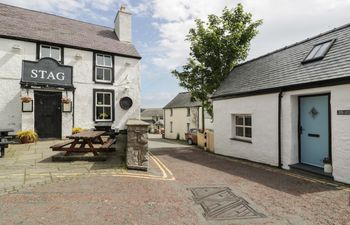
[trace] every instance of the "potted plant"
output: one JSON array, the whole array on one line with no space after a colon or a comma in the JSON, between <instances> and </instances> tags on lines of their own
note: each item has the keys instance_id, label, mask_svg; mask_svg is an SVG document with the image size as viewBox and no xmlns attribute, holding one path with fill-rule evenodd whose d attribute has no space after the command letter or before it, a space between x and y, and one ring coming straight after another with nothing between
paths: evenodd
<instances>
[{"instance_id":1,"label":"potted plant","mask_svg":"<svg viewBox=\"0 0 350 225\"><path fill-rule=\"evenodd\" d=\"M21 100L23 103L28 103L32 101L32 98L29 96L23 96L22 95Z\"/></svg>"},{"instance_id":2,"label":"potted plant","mask_svg":"<svg viewBox=\"0 0 350 225\"><path fill-rule=\"evenodd\" d=\"M33 143L37 141L38 139L38 135L35 131L31 130L23 130L25 131L20 131L16 133L17 138L19 139L22 144L31 143Z\"/></svg>"},{"instance_id":3,"label":"potted plant","mask_svg":"<svg viewBox=\"0 0 350 225\"><path fill-rule=\"evenodd\" d=\"M61 101L62 101L63 104L69 104L71 101L71 99L67 97L62 97Z\"/></svg>"},{"instance_id":4,"label":"potted plant","mask_svg":"<svg viewBox=\"0 0 350 225\"><path fill-rule=\"evenodd\" d=\"M80 133L80 132L85 130L85 129L78 127L74 127L76 128L72 128L72 134Z\"/></svg>"},{"instance_id":5,"label":"potted plant","mask_svg":"<svg viewBox=\"0 0 350 225\"><path fill-rule=\"evenodd\" d=\"M332 173L332 166L331 161L329 157L325 157L323 160L324 166L324 172L327 173Z\"/></svg>"},{"instance_id":6,"label":"potted plant","mask_svg":"<svg viewBox=\"0 0 350 225\"><path fill-rule=\"evenodd\" d=\"M99 115L99 119L105 119L109 118L109 115L106 113L100 113Z\"/></svg>"}]
</instances>

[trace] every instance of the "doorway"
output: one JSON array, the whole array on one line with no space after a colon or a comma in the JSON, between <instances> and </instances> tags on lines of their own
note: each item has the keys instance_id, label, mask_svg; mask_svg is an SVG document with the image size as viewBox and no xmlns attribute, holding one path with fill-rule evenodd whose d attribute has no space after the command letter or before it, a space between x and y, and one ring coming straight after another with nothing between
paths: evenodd
<instances>
[{"instance_id":1,"label":"doorway","mask_svg":"<svg viewBox=\"0 0 350 225\"><path fill-rule=\"evenodd\" d=\"M35 105L35 129L38 134L39 138L57 138L61 139L62 120L61 105L62 93L57 92L34 91Z\"/></svg>"},{"instance_id":2,"label":"doorway","mask_svg":"<svg viewBox=\"0 0 350 225\"><path fill-rule=\"evenodd\" d=\"M324 95L303 96L299 97L299 159L300 163L323 168L323 159L326 157L331 157L330 132L330 94L322 94Z\"/></svg>"}]
</instances>

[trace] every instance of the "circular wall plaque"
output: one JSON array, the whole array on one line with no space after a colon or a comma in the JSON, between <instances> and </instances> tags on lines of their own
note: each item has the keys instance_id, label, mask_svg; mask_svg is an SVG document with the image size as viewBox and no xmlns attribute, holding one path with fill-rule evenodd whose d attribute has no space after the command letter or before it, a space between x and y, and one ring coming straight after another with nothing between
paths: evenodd
<instances>
[{"instance_id":1,"label":"circular wall plaque","mask_svg":"<svg viewBox=\"0 0 350 225\"><path fill-rule=\"evenodd\" d=\"M123 97L122 99L121 97L119 104L120 102L120 107L125 110L128 110L133 104L133 102L131 98L129 97Z\"/></svg>"}]
</instances>

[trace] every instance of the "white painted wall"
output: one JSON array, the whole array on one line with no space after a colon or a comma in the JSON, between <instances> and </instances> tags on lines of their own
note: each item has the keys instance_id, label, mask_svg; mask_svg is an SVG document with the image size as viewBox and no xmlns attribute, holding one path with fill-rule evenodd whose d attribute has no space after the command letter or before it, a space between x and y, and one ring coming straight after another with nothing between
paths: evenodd
<instances>
[{"instance_id":1,"label":"white painted wall","mask_svg":"<svg viewBox=\"0 0 350 225\"><path fill-rule=\"evenodd\" d=\"M17 131L22 129L22 120L28 123L32 123L33 119L31 117L32 113L26 113L22 115L21 108L21 100L20 102L21 93L20 82L22 70L22 60L35 60L36 52L36 44L34 43L12 40L0 38L0 127L7 128L11 128ZM13 46L17 45L21 47L21 49L14 49ZM24 126L24 128L32 128L29 126Z\"/></svg>"},{"instance_id":2,"label":"white painted wall","mask_svg":"<svg viewBox=\"0 0 350 225\"><path fill-rule=\"evenodd\" d=\"M176 139L178 133L180 136L180 140L185 140L185 133L187 133L187 123L190 123L190 129L194 128L198 128L202 129L202 120L201 107L191 107L190 110L190 116L187 116L187 108L173 108L173 116L170 116L170 109L164 109L165 127L165 138L174 139ZM213 124L211 119L206 119L205 122L205 126L208 130L213 128ZM173 122L173 132L169 132L171 131L170 126L170 122Z\"/></svg>"},{"instance_id":3,"label":"white painted wall","mask_svg":"<svg viewBox=\"0 0 350 225\"><path fill-rule=\"evenodd\" d=\"M278 93L221 100L217 100L213 102L214 106L214 138L215 152L219 154L227 155L277 166L278 162ZM350 183L350 116L345 116L337 115L337 110L350 110L350 84L344 85L326 87L293 91L283 93L281 118L282 152L282 160L283 168L289 169L289 165L298 163L298 96L327 93L331 93L331 114L332 152L333 174L334 179L341 182ZM232 134L231 127L227 124L232 124L230 116L235 113L245 113L252 114L253 136L251 144L230 140Z\"/></svg>"},{"instance_id":4,"label":"white painted wall","mask_svg":"<svg viewBox=\"0 0 350 225\"><path fill-rule=\"evenodd\" d=\"M278 113L277 108L278 100L277 98L278 94L268 94L270 95L265 95L224 100L215 101L213 102L214 110L214 145L215 153L241 158L277 166L278 164L278 144L277 140L278 132L278 128L277 123L270 122L277 118ZM252 114L252 143L248 143L229 139L233 137L232 129L233 125L232 116L234 114Z\"/></svg>"},{"instance_id":5,"label":"white painted wall","mask_svg":"<svg viewBox=\"0 0 350 225\"><path fill-rule=\"evenodd\" d=\"M93 113L93 89L106 89L115 91L115 97L114 101L115 105L115 120L112 126L121 130L126 129L126 121L130 118L140 119L140 60L137 59L114 56L115 70L115 81L113 85L109 84L95 84L93 81L93 52L69 48L64 48L64 64L73 66L73 84L75 88L75 108L74 112L75 122L75 127L90 128L94 128ZM13 128L15 131L29 129L34 129L34 112L21 112L21 105L20 96L27 96L27 90L20 87L20 82L22 70L22 60L36 60L36 43L19 41L0 38L0 127ZM62 113L62 137L71 134L71 129L73 125L73 113ZM133 106L128 110L122 110L119 104L119 99L126 96L130 97L133 101ZM34 100L34 93L31 88L28 93ZM14 44L20 46L20 50L13 49ZM73 93L68 91L68 97L73 98ZM63 91L62 95L65 96L67 92ZM78 54L82 56L79 58L75 57ZM47 91L52 91L52 89L48 89Z\"/></svg>"}]
</instances>

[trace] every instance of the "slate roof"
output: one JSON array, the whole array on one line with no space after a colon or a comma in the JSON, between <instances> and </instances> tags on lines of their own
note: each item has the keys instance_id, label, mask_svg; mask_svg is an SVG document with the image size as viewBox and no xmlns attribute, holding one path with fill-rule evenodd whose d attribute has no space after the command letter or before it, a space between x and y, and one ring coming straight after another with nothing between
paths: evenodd
<instances>
[{"instance_id":1,"label":"slate roof","mask_svg":"<svg viewBox=\"0 0 350 225\"><path fill-rule=\"evenodd\" d=\"M38 41L59 44L71 47L77 47L88 50L98 50L123 56L127 56L137 58L141 57L133 45L129 43L119 41L117 36L112 28L92 24L41 12L21 8L0 3L0 37L7 38L21 39L31 41Z\"/></svg>"},{"instance_id":2,"label":"slate roof","mask_svg":"<svg viewBox=\"0 0 350 225\"><path fill-rule=\"evenodd\" d=\"M234 68L215 93L212 98L225 97L229 97L240 96L249 93L258 93L264 90L277 90L283 87L287 88L296 87L302 85L309 85L315 83L326 83L330 81L350 76L350 24L340 27L278 50L241 64ZM301 63L315 45L333 39L337 39L323 60L303 64Z\"/></svg>"},{"instance_id":3,"label":"slate roof","mask_svg":"<svg viewBox=\"0 0 350 225\"><path fill-rule=\"evenodd\" d=\"M155 116L163 116L163 109L161 108L146 108L148 109L143 109L143 111L141 113L141 117L144 118Z\"/></svg>"},{"instance_id":4,"label":"slate roof","mask_svg":"<svg viewBox=\"0 0 350 225\"><path fill-rule=\"evenodd\" d=\"M200 102L196 101L192 101L191 98L192 100L190 93L188 92L181 92L170 101L163 109L175 108L179 108L194 107L201 106Z\"/></svg>"}]
</instances>

